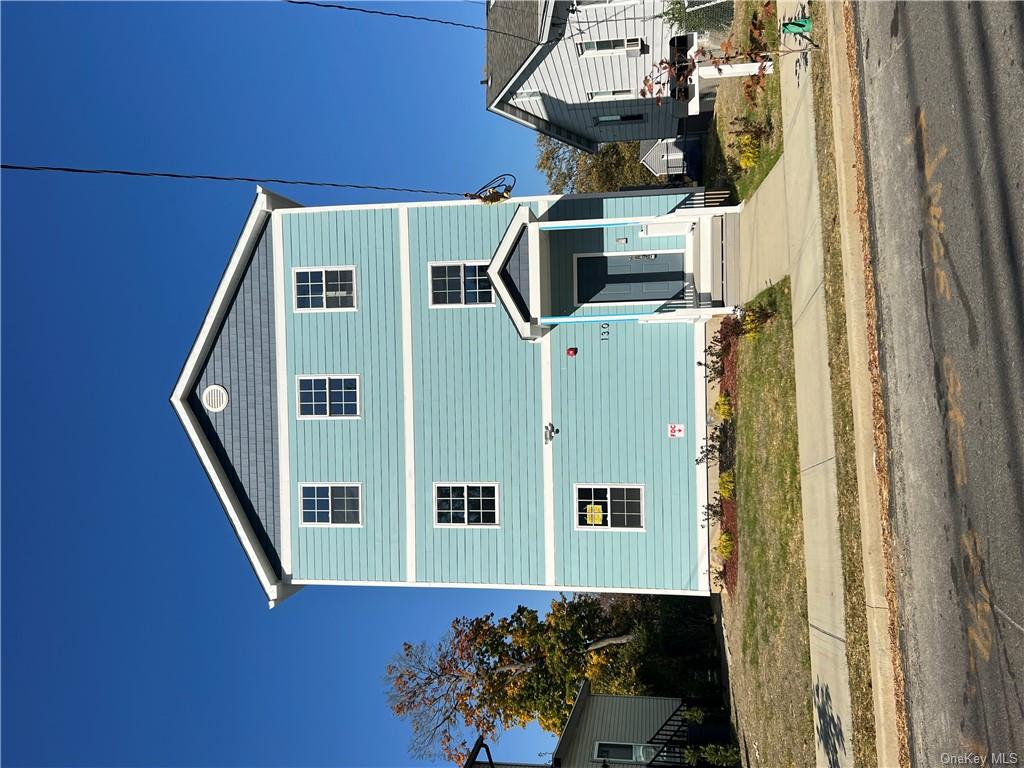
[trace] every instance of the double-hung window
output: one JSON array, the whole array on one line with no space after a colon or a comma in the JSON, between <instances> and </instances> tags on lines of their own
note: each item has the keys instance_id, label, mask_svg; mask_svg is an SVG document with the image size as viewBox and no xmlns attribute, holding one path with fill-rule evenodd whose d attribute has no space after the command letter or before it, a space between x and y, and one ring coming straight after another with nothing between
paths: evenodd
<instances>
[{"instance_id":1,"label":"double-hung window","mask_svg":"<svg viewBox=\"0 0 1024 768\"><path fill-rule=\"evenodd\" d=\"M353 311L357 309L356 298L356 268L351 266L332 268L293 269L294 282L295 310L300 312L313 311Z\"/></svg>"},{"instance_id":2,"label":"double-hung window","mask_svg":"<svg viewBox=\"0 0 1024 768\"><path fill-rule=\"evenodd\" d=\"M642 530L644 526L644 488L639 485L575 485L576 517L576 529L627 529Z\"/></svg>"},{"instance_id":3,"label":"double-hung window","mask_svg":"<svg viewBox=\"0 0 1024 768\"><path fill-rule=\"evenodd\" d=\"M361 416L360 403L359 376L343 374L324 376L299 376L297 397L299 418L357 418Z\"/></svg>"},{"instance_id":4,"label":"double-hung window","mask_svg":"<svg viewBox=\"0 0 1024 768\"><path fill-rule=\"evenodd\" d=\"M576 48L579 56L588 56L608 54L628 53L630 52L639 53L643 46L642 38L613 38L609 39L590 40L577 43Z\"/></svg>"},{"instance_id":5,"label":"double-hung window","mask_svg":"<svg viewBox=\"0 0 1024 768\"><path fill-rule=\"evenodd\" d=\"M446 306L489 306L495 303L492 287L487 272L487 262L446 262L429 264L430 290L430 307Z\"/></svg>"},{"instance_id":6,"label":"double-hung window","mask_svg":"<svg viewBox=\"0 0 1024 768\"><path fill-rule=\"evenodd\" d=\"M357 484L301 484L300 487L301 523L305 525L356 526L361 525L361 486Z\"/></svg>"},{"instance_id":7,"label":"double-hung window","mask_svg":"<svg viewBox=\"0 0 1024 768\"><path fill-rule=\"evenodd\" d=\"M435 524L442 526L494 526L498 524L498 485L493 483L439 483L434 485Z\"/></svg>"}]
</instances>

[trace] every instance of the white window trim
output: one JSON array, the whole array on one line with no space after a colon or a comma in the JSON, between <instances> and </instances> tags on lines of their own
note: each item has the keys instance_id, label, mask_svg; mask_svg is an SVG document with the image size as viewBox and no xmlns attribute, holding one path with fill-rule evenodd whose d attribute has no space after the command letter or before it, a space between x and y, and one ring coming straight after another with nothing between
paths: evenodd
<instances>
[{"instance_id":1,"label":"white window trim","mask_svg":"<svg viewBox=\"0 0 1024 768\"><path fill-rule=\"evenodd\" d=\"M576 46L577 53L579 57L584 58L613 55L624 55L631 51L643 51L644 41L643 37L616 37L614 38L600 38L578 42ZM605 50L585 50L585 43L592 42L594 43L614 41L619 40L625 41L624 47ZM628 44L630 40L635 40L637 44L633 45Z\"/></svg>"},{"instance_id":2,"label":"white window trim","mask_svg":"<svg viewBox=\"0 0 1024 768\"><path fill-rule=\"evenodd\" d=\"M623 765L645 765L648 761L645 760L641 750L646 747L649 748L653 747L657 752L657 746L649 744L642 744L614 741L594 741L593 759L596 761L600 760ZM599 749L601 744L621 746L631 746L633 749L633 758L629 760L599 757Z\"/></svg>"},{"instance_id":3,"label":"white window trim","mask_svg":"<svg viewBox=\"0 0 1024 768\"><path fill-rule=\"evenodd\" d=\"M622 100L634 98L639 98L638 90L624 89L610 89L603 91L587 91L588 101L595 102L605 102Z\"/></svg>"},{"instance_id":4,"label":"white window trim","mask_svg":"<svg viewBox=\"0 0 1024 768\"><path fill-rule=\"evenodd\" d=\"M362 528L364 520L364 496L362 483L343 481L324 481L322 482L303 482L298 484L297 499L297 509L299 521L299 527L316 528ZM359 523L308 523L303 521L302 496L302 489L306 487L321 487L323 486L334 487L338 486L357 487L359 491Z\"/></svg>"},{"instance_id":5,"label":"white window trim","mask_svg":"<svg viewBox=\"0 0 1024 768\"><path fill-rule=\"evenodd\" d=\"M584 483L573 484L572 503L571 509L574 529L580 531L590 531L624 533L631 533L646 532L647 517L646 512L646 493L644 484L598 483ZM579 488L604 488L609 490L609 505L608 512L609 524L605 526L592 526L580 525L577 517L578 492ZM640 527L611 527L611 496L610 491L614 488L640 489L640 505L641 523ZM620 743L618 742L606 742L610 743Z\"/></svg>"},{"instance_id":6,"label":"white window trim","mask_svg":"<svg viewBox=\"0 0 1024 768\"><path fill-rule=\"evenodd\" d=\"M497 529L501 527L501 493L500 484L496 481L441 481L432 483L432 512L434 528L479 529ZM455 486L472 486L470 485L485 486L493 486L495 490L495 522L491 524L447 523L438 523L437 518L437 487L442 486L446 487ZM466 496L467 507L466 511L468 520L468 490Z\"/></svg>"},{"instance_id":7,"label":"white window trim","mask_svg":"<svg viewBox=\"0 0 1024 768\"><path fill-rule=\"evenodd\" d=\"M491 288L491 303L484 303L466 304L464 300L465 296L465 275L463 269L462 280L459 286L462 292L463 302L456 304L435 304L433 299L432 284L432 268L436 266L451 266L455 265L468 266L481 266L485 267L484 275L490 278L485 271L490 262L486 260L450 260L448 261L432 261L427 263L427 282L428 306L432 309L472 309L492 307L496 306L496 289L492 283Z\"/></svg>"},{"instance_id":8,"label":"white window trim","mask_svg":"<svg viewBox=\"0 0 1024 768\"><path fill-rule=\"evenodd\" d=\"M358 269L356 265L331 265L325 266L293 267L291 277L291 289L293 301L292 309L294 313L321 313L344 312L355 312L359 310L359 294ZM298 296L296 288L296 276L298 272L326 271L351 270L353 274L353 307L323 308L298 308ZM325 291L324 299L326 304L326 277L323 276Z\"/></svg>"},{"instance_id":9,"label":"white window trim","mask_svg":"<svg viewBox=\"0 0 1024 768\"><path fill-rule=\"evenodd\" d=\"M307 373L296 375L294 388L296 417L300 420L354 420L361 419L363 415L363 408L361 378L360 374L350 373ZM339 416L323 415L301 415L300 388L300 381L304 379L318 379L320 378L354 378L356 382L356 399L357 411L356 415L343 415ZM328 409L329 407L329 393L328 395Z\"/></svg>"},{"instance_id":10,"label":"white window trim","mask_svg":"<svg viewBox=\"0 0 1024 768\"><path fill-rule=\"evenodd\" d=\"M572 267L573 299L575 307L590 306L604 307L625 306L647 306L664 304L667 300L632 301L610 302L580 302L578 290L578 283L577 262L581 258L644 255L683 254L683 272L685 281L687 249L685 244L682 248L670 249L649 249L633 251L596 252L574 253Z\"/></svg>"}]
</instances>

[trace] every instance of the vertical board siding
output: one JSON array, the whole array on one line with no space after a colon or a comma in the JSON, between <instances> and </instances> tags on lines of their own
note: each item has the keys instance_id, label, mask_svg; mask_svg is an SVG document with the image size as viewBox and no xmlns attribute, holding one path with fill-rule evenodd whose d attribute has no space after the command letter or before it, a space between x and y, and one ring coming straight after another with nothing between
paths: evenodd
<instances>
[{"instance_id":1,"label":"vertical board siding","mask_svg":"<svg viewBox=\"0 0 1024 768\"><path fill-rule=\"evenodd\" d=\"M497 296L495 306L466 308L430 308L428 262L490 260L518 206L506 204L495 206L459 206L409 209L414 364L417 580L435 582L523 584L543 584L543 519L541 478L540 347L520 340ZM454 482L498 482L500 525L496 528L473 527L439 528L434 526L433 483Z\"/></svg>"},{"instance_id":2,"label":"vertical board siding","mask_svg":"<svg viewBox=\"0 0 1024 768\"><path fill-rule=\"evenodd\" d=\"M561 431L555 441L555 468L556 582L571 586L698 589L696 566L697 522L693 433L693 328L688 324L655 324L619 323L610 325L608 340L601 340L599 324L562 325L553 330L553 421ZM643 484L645 530L575 530L573 485L578 484ZM685 439L668 439L668 423L685 423L689 432ZM578 349L577 357L569 358L563 351L570 346Z\"/></svg>"},{"instance_id":3,"label":"vertical board siding","mask_svg":"<svg viewBox=\"0 0 1024 768\"><path fill-rule=\"evenodd\" d=\"M401 318L397 213L396 209L289 211L281 214L286 282L286 329L293 516L293 567L295 578L355 581L402 581L405 574L405 496ZM416 581L437 583L539 585L544 583L541 380L541 345L521 341L500 302L488 307L430 307L428 262L490 260L519 204L492 206L432 206L408 208L414 411ZM565 325L551 331L553 420L561 430L554 451L556 586L692 589L697 587L693 353L693 327L683 324L616 324L605 342L597 325ZM575 531L573 483L636 483L645 485L645 532ZM355 264L357 270L358 312L294 313L292 268ZM360 374L362 419L355 420L300 420L296 418L296 374ZM362 528L301 527L297 487L304 482L360 482L364 488ZM498 527L435 527L432 485L446 482L499 484ZM666 214L685 194L557 200L548 213L553 220ZM552 263L565 263L575 251L634 250L635 228L552 233ZM683 247L684 237L643 240L652 249ZM688 439L668 440L667 423L687 423ZM570 345L580 349L572 361L563 352ZM614 243L622 235L631 238L628 246Z\"/></svg>"},{"instance_id":4,"label":"vertical board siding","mask_svg":"<svg viewBox=\"0 0 1024 768\"><path fill-rule=\"evenodd\" d=\"M560 759L564 768L585 768L592 765L601 765L601 760L594 760L595 746L598 742L645 744L657 731L681 703L681 699L662 697L599 695L589 695L580 702L580 712L575 713L554 757Z\"/></svg>"},{"instance_id":5,"label":"vertical board siding","mask_svg":"<svg viewBox=\"0 0 1024 768\"><path fill-rule=\"evenodd\" d=\"M627 6L581 6L571 15L565 34L540 61L518 91L541 91L542 98L515 101L515 105L543 119L597 142L626 141L672 137L676 136L678 119L674 114L672 100L666 97L660 106L653 99L639 96L643 81L659 61L669 56L669 41L675 35L659 16L664 3L647 0ZM634 57L622 53L580 57L575 44L585 41L639 36L650 51ZM597 127L593 122L597 115L643 113L644 122L614 124ZM633 97L606 101L589 101L588 92L629 89Z\"/></svg>"},{"instance_id":6,"label":"vertical board siding","mask_svg":"<svg viewBox=\"0 0 1024 768\"><path fill-rule=\"evenodd\" d=\"M293 570L296 579L398 581L404 578L404 505L401 349L397 212L393 209L345 211L287 212L282 216L286 294L287 357L292 489ZM360 374L360 419L300 420L296 418L296 375L349 373ZM358 312L294 312L293 267L355 265ZM362 484L362 528L345 528L300 526L299 482L357 482Z\"/></svg>"},{"instance_id":7,"label":"vertical board siding","mask_svg":"<svg viewBox=\"0 0 1024 768\"><path fill-rule=\"evenodd\" d=\"M274 296L273 267L271 253L271 229L269 223L257 244L193 392L193 409L225 467L254 527L262 526L267 538L261 544L272 544L271 559L276 559L281 541L278 484L278 441L276 411ZM219 413L207 412L201 403L202 392L214 383L227 389L229 400L227 407Z\"/></svg>"},{"instance_id":8,"label":"vertical board siding","mask_svg":"<svg viewBox=\"0 0 1024 768\"><path fill-rule=\"evenodd\" d=\"M555 442L556 583L569 586L697 589L697 510L695 476L693 330L689 324L660 324L610 323L608 340L602 341L599 324L561 325L551 331L553 419L561 431ZM683 237L638 238L637 227L617 227L604 230L558 230L551 233L552 294L572 297L572 257L574 253L685 247ZM578 483L644 484L644 532L613 530L575 530L573 486ZM666 215L690 192L674 191L666 194L558 200L547 213L550 220ZM688 431L686 439L668 439L667 423L686 423ZM607 312L607 307L570 308L577 315ZM574 359L564 353L571 346L580 351ZM629 237L629 244L615 243L617 237Z\"/></svg>"}]
</instances>

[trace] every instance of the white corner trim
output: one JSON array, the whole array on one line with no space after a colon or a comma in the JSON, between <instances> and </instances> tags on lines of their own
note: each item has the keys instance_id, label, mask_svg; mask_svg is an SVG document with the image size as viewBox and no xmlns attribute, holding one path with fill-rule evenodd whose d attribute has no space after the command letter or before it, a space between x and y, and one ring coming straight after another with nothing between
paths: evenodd
<instances>
[{"instance_id":1,"label":"white corner trim","mask_svg":"<svg viewBox=\"0 0 1024 768\"><path fill-rule=\"evenodd\" d=\"M707 440L707 397L705 375L705 367L696 363L706 361L706 325L704 320L693 324L694 376L694 422L692 430L694 437L695 450L699 452L701 438ZM695 479L696 501L696 540L698 589L710 590L709 550L708 527L705 511L708 500L708 485L707 464L696 465Z\"/></svg>"},{"instance_id":2,"label":"white corner trim","mask_svg":"<svg viewBox=\"0 0 1024 768\"><path fill-rule=\"evenodd\" d=\"M276 362L279 478L279 500L281 535L281 550L279 554L284 574L289 577L293 572L292 563L292 490L290 476L290 409L288 405L290 393L287 384L290 380L287 373L287 299L288 287L285 280L283 218L278 210L271 214L272 242L272 258L274 277L275 348Z\"/></svg>"},{"instance_id":3,"label":"white corner trim","mask_svg":"<svg viewBox=\"0 0 1024 768\"><path fill-rule=\"evenodd\" d=\"M416 581L416 485L415 460L415 430L413 358L412 301L409 225L408 207L400 207L398 211L401 336L403 362L402 366L404 445L405 519L405 583L411 583Z\"/></svg>"},{"instance_id":4,"label":"white corner trim","mask_svg":"<svg viewBox=\"0 0 1024 768\"><path fill-rule=\"evenodd\" d=\"M554 442L546 441L542 446L543 532L545 585L554 587L556 574L555 510L554 491ZM538 435L543 436L546 426L552 422L553 415L551 353L551 335L545 335L540 339L541 371L541 406L542 424L538 426Z\"/></svg>"}]
</instances>

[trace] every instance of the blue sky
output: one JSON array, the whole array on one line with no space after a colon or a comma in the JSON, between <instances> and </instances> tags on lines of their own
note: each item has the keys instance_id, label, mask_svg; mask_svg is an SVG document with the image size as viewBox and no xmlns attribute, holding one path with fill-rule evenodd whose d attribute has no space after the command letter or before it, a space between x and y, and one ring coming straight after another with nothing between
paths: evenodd
<instances>
[{"instance_id":1,"label":"blue sky","mask_svg":"<svg viewBox=\"0 0 1024 768\"><path fill-rule=\"evenodd\" d=\"M435 639L455 615L510 611L521 602L543 608L552 596L541 593L337 588L308 589L271 613L167 399L253 197L252 185L2 173L2 557L2 740L4 765L117 766L409 765L406 725L390 716L384 697L383 666L404 640ZM534 134L485 111L482 85L483 33L282 4L4 3L2 10L2 158L7 163L77 165L318 179L472 191L500 171L518 175L517 195L545 191L534 169ZM506 736L497 754L506 760L532 760L554 742L533 728ZM482 24L482 2L376 6ZM401 196L290 188L281 191L307 204L397 200Z\"/></svg>"}]
</instances>

